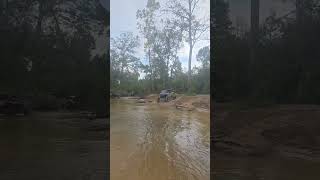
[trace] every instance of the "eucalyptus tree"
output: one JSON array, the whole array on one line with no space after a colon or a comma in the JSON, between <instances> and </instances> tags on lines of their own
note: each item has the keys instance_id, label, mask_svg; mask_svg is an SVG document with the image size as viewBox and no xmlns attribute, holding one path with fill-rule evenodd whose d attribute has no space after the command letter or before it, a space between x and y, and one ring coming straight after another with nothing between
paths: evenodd
<instances>
[{"instance_id":1,"label":"eucalyptus tree","mask_svg":"<svg viewBox=\"0 0 320 180\"><path fill-rule=\"evenodd\" d=\"M173 15L173 19L177 26L178 26L185 32L184 37L184 38L189 45L189 49L188 72L188 77L189 89L191 85L191 68L193 49L195 45L200 39L204 33L208 31L209 27L209 21L205 18L201 19L198 14L197 9L199 9L199 4L200 0L171 0L173 1L169 1L167 7L165 11L169 12Z\"/></svg>"},{"instance_id":2,"label":"eucalyptus tree","mask_svg":"<svg viewBox=\"0 0 320 180\"><path fill-rule=\"evenodd\" d=\"M151 84L151 91L153 91L154 87L154 60L152 59L152 55L153 51L152 50L152 46L155 40L155 34L157 29L156 25L157 13L159 13L160 7L160 3L155 0L148 0L147 3L146 8L137 11L136 16L138 20L138 28L143 35L145 39L144 48L147 54L148 59L149 63L149 69Z\"/></svg>"},{"instance_id":3,"label":"eucalyptus tree","mask_svg":"<svg viewBox=\"0 0 320 180\"><path fill-rule=\"evenodd\" d=\"M196 55L197 59L197 61L200 61L202 65L202 68L209 68L210 66L210 50L209 46L208 46L201 48L198 52L197 57Z\"/></svg>"},{"instance_id":4,"label":"eucalyptus tree","mask_svg":"<svg viewBox=\"0 0 320 180\"><path fill-rule=\"evenodd\" d=\"M158 28L155 34L154 35L154 41L152 47L154 54L155 71L159 73L163 88L168 88L170 81L169 83L170 66L173 62L173 61L178 59L178 50L181 48L182 44L182 33L180 29L168 19L164 20L162 19L160 20L161 24Z\"/></svg>"},{"instance_id":5,"label":"eucalyptus tree","mask_svg":"<svg viewBox=\"0 0 320 180\"><path fill-rule=\"evenodd\" d=\"M126 33L122 33L117 37L111 38L111 49L110 53L111 57L111 77L112 77L116 79L112 79L112 82L116 82L120 81L123 85L123 81L125 81L133 75L136 76L140 74L138 73L140 66L141 62L140 61L136 56L136 51L140 44L139 38L138 36L134 36L132 32L124 32Z\"/></svg>"},{"instance_id":6,"label":"eucalyptus tree","mask_svg":"<svg viewBox=\"0 0 320 180\"><path fill-rule=\"evenodd\" d=\"M165 57L166 63L166 67L165 86L168 86L169 80L170 64L172 64L175 62L173 61L178 61L178 56L177 54L182 45L182 33L181 29L168 19L167 18L164 22L164 27L162 30L163 37L162 40L163 45L162 46L164 50L163 51L163 56Z\"/></svg>"}]
</instances>

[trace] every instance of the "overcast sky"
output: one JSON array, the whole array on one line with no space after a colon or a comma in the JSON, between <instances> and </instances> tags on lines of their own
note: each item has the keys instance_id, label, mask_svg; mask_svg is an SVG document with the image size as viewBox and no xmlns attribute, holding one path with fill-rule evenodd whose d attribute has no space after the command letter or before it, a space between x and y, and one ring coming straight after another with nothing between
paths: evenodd
<instances>
[{"instance_id":1,"label":"overcast sky","mask_svg":"<svg viewBox=\"0 0 320 180\"><path fill-rule=\"evenodd\" d=\"M145 8L147 0L110 0L110 37L116 37L123 32L128 32L126 31L133 32L136 36L138 34L142 41L144 39L137 28L137 24L136 15L137 10ZM200 64L196 60L196 55L199 49L205 46L210 46L209 36L209 32L204 38L205 40L200 41L195 45L193 53L192 67ZM200 0L200 8L198 12L200 17L205 16L209 17L210 11L210 0ZM186 43L183 48L179 51L179 58L182 63L183 70L187 70L188 60L188 55L189 51ZM141 59L143 63L146 63L145 54L143 48L143 42L141 42L141 46L137 52L137 56ZM168 0L159 0L161 7ZM208 23L209 25L209 20Z\"/></svg>"}]
</instances>

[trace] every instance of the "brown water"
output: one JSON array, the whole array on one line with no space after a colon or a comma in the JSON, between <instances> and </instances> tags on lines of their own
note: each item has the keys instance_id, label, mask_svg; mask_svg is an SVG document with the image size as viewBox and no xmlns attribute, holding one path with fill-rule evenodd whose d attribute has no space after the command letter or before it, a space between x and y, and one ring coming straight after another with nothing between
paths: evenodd
<instances>
[{"instance_id":1,"label":"brown water","mask_svg":"<svg viewBox=\"0 0 320 180\"><path fill-rule=\"evenodd\" d=\"M126 179L135 180L181 180L191 180L195 179L204 180L209 180L210 174L210 125L209 112L190 112L177 110L166 104L138 104L133 100L111 100L110 138L110 146L111 166L110 168L111 180L122 180Z\"/></svg>"}]
</instances>

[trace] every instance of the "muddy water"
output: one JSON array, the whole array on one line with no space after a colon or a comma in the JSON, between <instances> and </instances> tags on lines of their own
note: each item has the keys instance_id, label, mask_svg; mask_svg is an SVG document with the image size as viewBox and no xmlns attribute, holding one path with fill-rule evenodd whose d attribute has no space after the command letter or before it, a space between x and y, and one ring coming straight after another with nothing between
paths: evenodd
<instances>
[{"instance_id":1,"label":"muddy water","mask_svg":"<svg viewBox=\"0 0 320 180\"><path fill-rule=\"evenodd\" d=\"M209 146L210 127L209 112L189 112L177 110L165 104L138 104L133 100L111 100L110 139L110 154L111 158L110 165L110 172L111 180L121 180L125 179L136 180L171 180L169 179L178 180L180 179L185 180L191 179L208 180L210 176L210 155Z\"/></svg>"}]
</instances>

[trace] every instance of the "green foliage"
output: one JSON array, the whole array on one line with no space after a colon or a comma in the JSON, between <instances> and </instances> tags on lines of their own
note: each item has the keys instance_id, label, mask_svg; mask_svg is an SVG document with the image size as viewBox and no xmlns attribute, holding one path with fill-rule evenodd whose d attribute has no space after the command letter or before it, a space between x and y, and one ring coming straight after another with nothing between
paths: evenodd
<instances>
[{"instance_id":1,"label":"green foliage","mask_svg":"<svg viewBox=\"0 0 320 180\"><path fill-rule=\"evenodd\" d=\"M9 7L6 16L9 21L1 19L0 48L1 53L0 76L1 84L0 89L8 90L10 94L31 95L35 96L35 104L43 104L40 106L57 106L55 100L50 94L57 96L64 97L73 95L79 96L85 106L89 106L94 111L101 107L102 101L105 105L105 99L101 98L106 95L106 64L108 56L105 56L92 58L91 51L95 46L93 34L99 35L106 30L107 24L106 20L109 15L106 11L101 9L99 2L94 0L90 1L79 0L75 1L57 1L23 0L12 2ZM94 103L88 102L92 94L96 95L101 97L93 99ZM72 32L68 31L72 28ZM104 108L104 112L108 109Z\"/></svg>"},{"instance_id":2,"label":"green foliage","mask_svg":"<svg viewBox=\"0 0 320 180\"><path fill-rule=\"evenodd\" d=\"M138 73L129 73L125 74L118 70L121 66L121 63L111 62L113 64L111 72L112 90L120 92L133 92L131 91L142 93L159 93L159 91L163 89L172 88L179 92L183 93L187 91L190 86L194 86L193 91L198 93L202 92L207 93L209 92L209 55L208 49L203 50L199 55L199 61L201 61L203 65L200 69L199 74L195 74L195 80L188 84L188 74L182 71L181 63L178 58L178 50L181 48L184 38L186 28L182 26L181 21L176 18L168 18L168 16L159 16L161 9L159 2L152 0L148 0L145 8L137 11L138 28L140 32L145 40L144 48L146 53L147 64L140 63L139 67L139 72L143 72L145 75L144 79L139 79ZM200 31L200 24L193 18L192 23L193 27ZM111 59L117 59L118 54L112 49L111 55ZM119 82L112 77L118 77L122 76L125 83ZM196 38L199 34L193 33ZM123 58L125 61L130 58ZM197 39L193 39L193 44ZM197 3L192 5L196 7ZM203 83L198 84L199 81ZM127 51L121 51L125 53Z\"/></svg>"}]
</instances>

